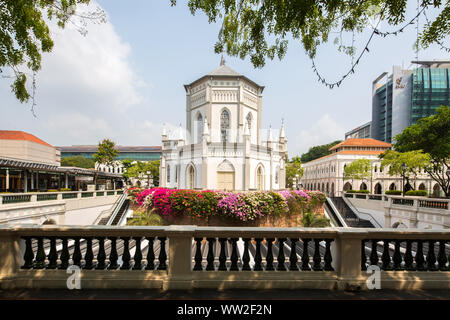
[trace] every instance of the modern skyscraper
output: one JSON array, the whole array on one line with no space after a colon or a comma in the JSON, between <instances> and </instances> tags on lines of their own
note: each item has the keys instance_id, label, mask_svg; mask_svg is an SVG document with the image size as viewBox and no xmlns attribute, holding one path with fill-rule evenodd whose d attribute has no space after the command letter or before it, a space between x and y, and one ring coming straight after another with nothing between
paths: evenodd
<instances>
[{"instance_id":1,"label":"modern skyscraper","mask_svg":"<svg viewBox=\"0 0 450 320\"><path fill-rule=\"evenodd\" d=\"M372 108L371 138L387 142L393 142L394 136L402 132L404 128L415 123L420 119L434 114L437 108L442 105L449 106L450 102L450 61L444 61L436 60L434 61L412 61L412 63L420 66L411 70L404 70L398 66L394 66L392 74L383 73L373 81ZM385 79L384 83L380 82Z\"/></svg>"}]
</instances>

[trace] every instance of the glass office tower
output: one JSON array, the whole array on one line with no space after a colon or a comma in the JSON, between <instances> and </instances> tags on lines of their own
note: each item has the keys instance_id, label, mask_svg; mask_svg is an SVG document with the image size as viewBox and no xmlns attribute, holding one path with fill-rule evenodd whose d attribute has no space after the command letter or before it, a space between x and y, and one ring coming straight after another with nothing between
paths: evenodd
<instances>
[{"instance_id":1,"label":"glass office tower","mask_svg":"<svg viewBox=\"0 0 450 320\"><path fill-rule=\"evenodd\" d=\"M402 132L404 128L415 123L420 119L435 114L437 108L442 105L449 106L450 102L450 61L416 61L415 63L421 66L410 70L404 70L398 66L394 66L392 74L385 72L378 77L373 83L371 137L375 139L391 143L396 135Z\"/></svg>"}]
</instances>

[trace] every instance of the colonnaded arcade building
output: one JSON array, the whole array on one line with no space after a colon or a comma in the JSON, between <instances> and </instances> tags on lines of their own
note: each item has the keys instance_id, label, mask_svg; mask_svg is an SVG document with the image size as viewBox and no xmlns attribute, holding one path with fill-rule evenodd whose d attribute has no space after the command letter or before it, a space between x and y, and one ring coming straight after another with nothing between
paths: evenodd
<instances>
[{"instance_id":1,"label":"colonnaded arcade building","mask_svg":"<svg viewBox=\"0 0 450 320\"><path fill-rule=\"evenodd\" d=\"M369 138L361 139L349 138L344 141L330 148L331 154L308 162L303 164L304 172L300 182L304 188L311 190L319 190L333 196L342 196L343 192L350 190L368 190L374 194L382 194L387 190L402 190L402 177L398 176L391 176L387 173L388 169L381 170L381 161L378 156L393 146L389 143ZM372 178L363 180L344 180L344 167L357 159L367 159L371 161L372 165ZM442 192L440 187L437 182L431 179L425 172L421 172L415 181L410 179L409 182L405 189L407 190L414 187L419 190L425 190L431 195L436 196L440 196ZM408 182L404 181L405 186Z\"/></svg>"},{"instance_id":2,"label":"colonnaded arcade building","mask_svg":"<svg viewBox=\"0 0 450 320\"><path fill-rule=\"evenodd\" d=\"M164 129L162 135L162 151L160 173L160 186L172 188L231 190L276 190L285 188L285 158L287 154L287 141L283 122L280 129L278 138L274 139L272 129L267 130L267 135L262 138L262 93L265 88L228 67L222 57L220 66L212 72L185 86L186 96L186 137L181 127L170 135Z\"/></svg>"}]
</instances>

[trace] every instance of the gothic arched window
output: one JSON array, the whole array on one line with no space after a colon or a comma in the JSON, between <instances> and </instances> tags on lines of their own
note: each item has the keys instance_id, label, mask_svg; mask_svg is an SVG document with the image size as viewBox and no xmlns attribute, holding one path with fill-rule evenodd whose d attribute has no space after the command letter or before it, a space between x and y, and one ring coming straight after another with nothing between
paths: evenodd
<instances>
[{"instance_id":1,"label":"gothic arched window","mask_svg":"<svg viewBox=\"0 0 450 320\"><path fill-rule=\"evenodd\" d=\"M200 112L197 117L197 143L200 143L202 138L203 128L203 118Z\"/></svg>"},{"instance_id":2,"label":"gothic arched window","mask_svg":"<svg viewBox=\"0 0 450 320\"><path fill-rule=\"evenodd\" d=\"M221 114L220 122L221 132L221 141L223 142L227 142L228 140L228 131L230 127L230 116L228 111L227 110L223 110Z\"/></svg>"},{"instance_id":3,"label":"gothic arched window","mask_svg":"<svg viewBox=\"0 0 450 320\"><path fill-rule=\"evenodd\" d=\"M167 183L170 183L170 167L168 164L167 169Z\"/></svg>"}]
</instances>

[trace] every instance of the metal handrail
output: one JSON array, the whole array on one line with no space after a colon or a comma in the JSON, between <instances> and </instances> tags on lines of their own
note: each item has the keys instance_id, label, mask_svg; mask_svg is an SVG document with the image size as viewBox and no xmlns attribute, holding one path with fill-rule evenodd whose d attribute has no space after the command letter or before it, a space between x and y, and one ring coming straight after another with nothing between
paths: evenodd
<instances>
[{"instance_id":1,"label":"metal handrail","mask_svg":"<svg viewBox=\"0 0 450 320\"><path fill-rule=\"evenodd\" d=\"M107 223L107 225L111 225L112 223L119 211L127 197L127 191L124 191L124 192L121 197L120 196L118 200L116 200L116 203L111 215Z\"/></svg>"}]
</instances>

